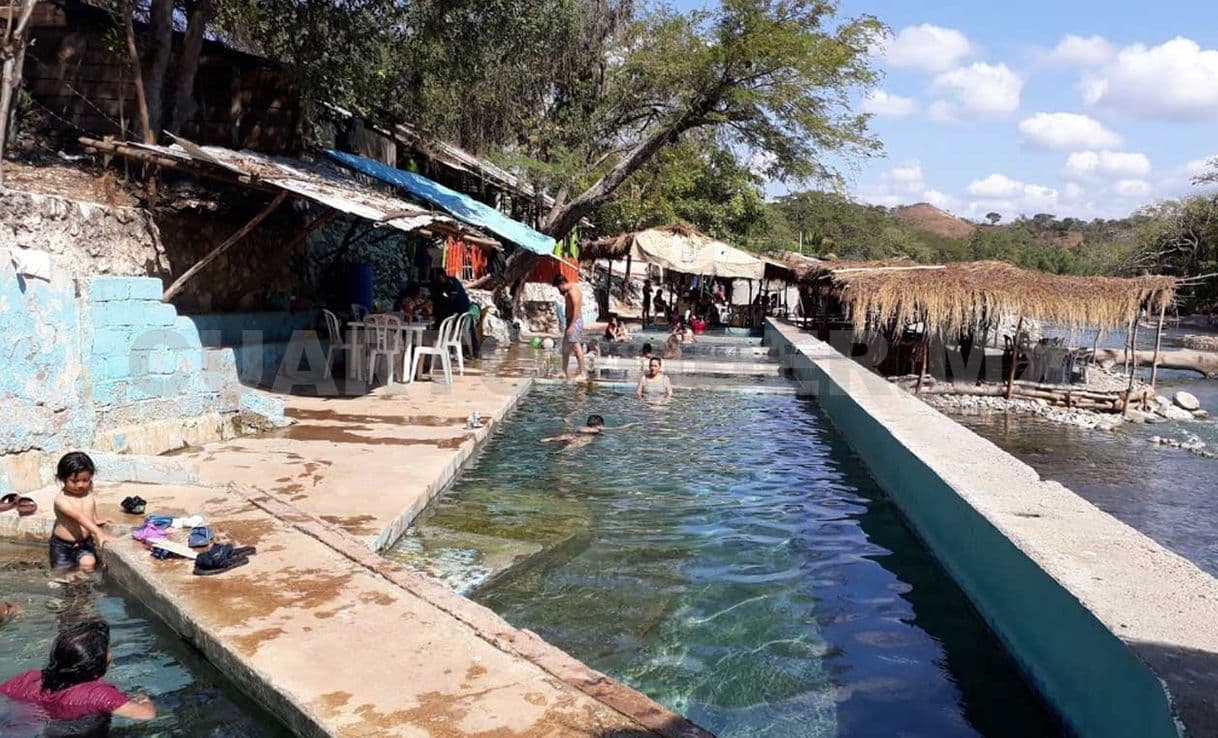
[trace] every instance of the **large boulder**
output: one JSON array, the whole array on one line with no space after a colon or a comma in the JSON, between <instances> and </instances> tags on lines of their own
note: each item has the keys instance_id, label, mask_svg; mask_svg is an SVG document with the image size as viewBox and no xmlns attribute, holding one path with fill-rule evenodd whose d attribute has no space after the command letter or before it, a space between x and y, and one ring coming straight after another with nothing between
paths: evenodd
<instances>
[{"instance_id":1,"label":"large boulder","mask_svg":"<svg viewBox=\"0 0 1218 738\"><path fill-rule=\"evenodd\" d=\"M1179 391L1174 394L1173 401L1179 407L1191 412L1200 409L1200 404L1198 398L1189 392L1183 391Z\"/></svg>"}]
</instances>

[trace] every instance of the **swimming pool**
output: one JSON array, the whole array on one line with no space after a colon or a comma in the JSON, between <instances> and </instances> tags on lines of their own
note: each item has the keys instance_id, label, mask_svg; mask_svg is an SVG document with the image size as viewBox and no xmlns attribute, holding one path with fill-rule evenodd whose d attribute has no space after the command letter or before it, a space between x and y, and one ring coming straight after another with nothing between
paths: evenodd
<instances>
[{"instance_id":1,"label":"swimming pool","mask_svg":"<svg viewBox=\"0 0 1218 738\"><path fill-rule=\"evenodd\" d=\"M61 624L98 616L110 625L114 660L105 678L129 694L139 692L149 694L158 708L158 719L141 723L115 718L109 736L201 736L233 738L287 736L291 733L233 688L202 656L155 619L151 613L107 583L51 587L50 575L44 564L45 550L41 547L0 543L0 600L20 605L26 613L0 628L0 680L45 665L51 643ZM36 736L60 726L30 720L29 711L0 696L0 736Z\"/></svg>"},{"instance_id":2,"label":"swimming pool","mask_svg":"<svg viewBox=\"0 0 1218 738\"><path fill-rule=\"evenodd\" d=\"M671 405L654 408L606 388L539 387L499 430L495 439L389 554L441 578L498 612L516 627L528 628L587 663L639 689L722 736L1055 736L1063 730L1028 686L963 595L917 539L812 401L786 396L686 390ZM609 427L640 424L606 433L571 453L539 442L592 413L603 414Z\"/></svg>"}]
</instances>

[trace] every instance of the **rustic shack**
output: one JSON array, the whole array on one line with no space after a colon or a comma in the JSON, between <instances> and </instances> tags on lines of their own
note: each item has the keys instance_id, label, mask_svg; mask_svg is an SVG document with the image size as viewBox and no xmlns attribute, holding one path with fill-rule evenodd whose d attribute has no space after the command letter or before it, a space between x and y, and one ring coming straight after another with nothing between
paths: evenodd
<instances>
[{"instance_id":1,"label":"rustic shack","mask_svg":"<svg viewBox=\"0 0 1218 738\"><path fill-rule=\"evenodd\" d=\"M44 131L71 140L83 134L99 138L111 136L123 141L138 138L139 124L131 64L121 45L121 22L105 9L85 0L46 0L39 2L30 21L32 42L28 47L23 72L24 86L32 99L31 113L41 121ZM204 40L194 87L195 112L183 123L180 134L198 143L273 153L298 153L304 144L302 104L290 70L270 60L241 51L214 40ZM175 52L183 45L176 39Z\"/></svg>"}]
</instances>

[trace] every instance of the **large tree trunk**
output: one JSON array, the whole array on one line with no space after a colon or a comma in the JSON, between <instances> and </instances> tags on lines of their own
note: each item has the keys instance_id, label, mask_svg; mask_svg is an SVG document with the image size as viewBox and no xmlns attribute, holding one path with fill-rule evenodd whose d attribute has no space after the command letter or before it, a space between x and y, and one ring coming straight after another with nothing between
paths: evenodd
<instances>
[{"instance_id":1,"label":"large tree trunk","mask_svg":"<svg viewBox=\"0 0 1218 738\"><path fill-rule=\"evenodd\" d=\"M150 8L150 61L144 81L151 133L155 139L162 128L165 109L164 102L166 86L166 78L171 58L173 34L173 0L152 0Z\"/></svg>"},{"instance_id":2,"label":"large tree trunk","mask_svg":"<svg viewBox=\"0 0 1218 738\"><path fill-rule=\"evenodd\" d=\"M215 12L215 0L195 0L189 9L188 24L180 52L174 88L174 100L172 122L169 128L173 133L180 133L183 125L193 117L197 109L195 102L193 91L206 29L213 19Z\"/></svg>"},{"instance_id":3,"label":"large tree trunk","mask_svg":"<svg viewBox=\"0 0 1218 738\"><path fill-rule=\"evenodd\" d=\"M134 11L132 0L127 0L124 21L125 39L129 58L132 68L132 77L135 90L138 113L144 143L149 144L155 143L155 136L151 125L148 108L148 100L143 81L143 74L142 65L137 45L132 16Z\"/></svg>"},{"instance_id":4,"label":"large tree trunk","mask_svg":"<svg viewBox=\"0 0 1218 738\"><path fill-rule=\"evenodd\" d=\"M1162 368L1194 371L1211 378L1218 377L1218 352L1210 352L1184 349L1180 350L1159 352L1158 366ZM1126 360L1128 356L1128 350L1108 349L1100 349L1094 352L1094 358L1099 365L1106 369ZM1152 366L1154 361L1154 352L1149 350L1133 351L1133 359L1138 366Z\"/></svg>"}]
</instances>

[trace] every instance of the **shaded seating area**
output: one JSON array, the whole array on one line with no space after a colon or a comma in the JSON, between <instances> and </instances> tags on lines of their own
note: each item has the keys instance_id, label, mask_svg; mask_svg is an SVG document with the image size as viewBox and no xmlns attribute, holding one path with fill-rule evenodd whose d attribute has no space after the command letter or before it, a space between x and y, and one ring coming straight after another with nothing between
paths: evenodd
<instances>
[{"instance_id":1,"label":"shaded seating area","mask_svg":"<svg viewBox=\"0 0 1218 738\"><path fill-rule=\"evenodd\" d=\"M785 286L796 283L796 271L786 264L740 249L701 233L691 227L678 224L631 232L595 240L581 247L580 260L593 266L604 259L606 275L614 275L613 262L625 260L624 285L630 284L632 272L640 277L658 273L660 277L653 282L660 289L662 302L671 323L674 311L682 320L686 312L713 313L715 320L726 327L753 330L759 330L766 315L785 315L789 307ZM746 282L746 294L734 295L733 284L741 279ZM709 303L695 298L710 297Z\"/></svg>"}]
</instances>

